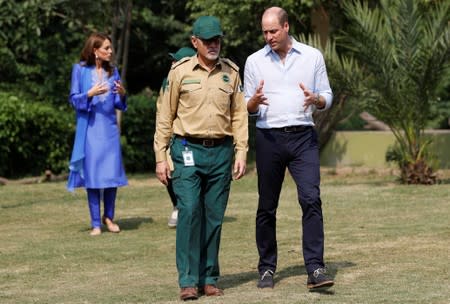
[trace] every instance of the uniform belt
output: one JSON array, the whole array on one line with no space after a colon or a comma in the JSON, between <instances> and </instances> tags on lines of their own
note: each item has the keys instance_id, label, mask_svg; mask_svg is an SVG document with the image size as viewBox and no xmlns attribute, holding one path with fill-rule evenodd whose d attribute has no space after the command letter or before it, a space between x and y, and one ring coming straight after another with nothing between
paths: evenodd
<instances>
[{"instance_id":1,"label":"uniform belt","mask_svg":"<svg viewBox=\"0 0 450 304\"><path fill-rule=\"evenodd\" d=\"M272 128L272 130L283 131L281 132L292 133L305 131L311 128L312 128L312 126L306 125L300 125L296 126L289 126L278 128Z\"/></svg>"},{"instance_id":2,"label":"uniform belt","mask_svg":"<svg viewBox=\"0 0 450 304\"><path fill-rule=\"evenodd\" d=\"M200 144L204 146L205 147L214 147L223 144L224 142L227 138L227 136L220 138L202 138L188 137L177 135L175 136L180 139L184 139L188 142L195 144Z\"/></svg>"}]
</instances>

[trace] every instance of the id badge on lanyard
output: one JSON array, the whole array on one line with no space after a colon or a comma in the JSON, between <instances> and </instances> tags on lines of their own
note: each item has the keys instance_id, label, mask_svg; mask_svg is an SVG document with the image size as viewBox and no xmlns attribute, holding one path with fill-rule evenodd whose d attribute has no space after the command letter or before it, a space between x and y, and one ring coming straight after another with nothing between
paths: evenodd
<instances>
[{"instance_id":1,"label":"id badge on lanyard","mask_svg":"<svg viewBox=\"0 0 450 304\"><path fill-rule=\"evenodd\" d=\"M182 144L184 147L184 151L182 151L182 154L185 166L194 166L195 164L194 160L193 151L189 150L187 146L187 142L186 139L182 139Z\"/></svg>"}]
</instances>

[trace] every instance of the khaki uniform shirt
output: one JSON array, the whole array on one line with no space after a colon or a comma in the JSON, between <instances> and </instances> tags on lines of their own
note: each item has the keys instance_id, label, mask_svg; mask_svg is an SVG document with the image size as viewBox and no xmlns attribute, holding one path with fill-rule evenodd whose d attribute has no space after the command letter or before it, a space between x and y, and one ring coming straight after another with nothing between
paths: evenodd
<instances>
[{"instance_id":1,"label":"khaki uniform shirt","mask_svg":"<svg viewBox=\"0 0 450 304\"><path fill-rule=\"evenodd\" d=\"M240 78L237 66L229 60L220 58L213 70L209 72L199 64L197 56L195 56L183 59L173 65L169 73L167 87L162 97L160 106L158 110L158 116L154 144L155 157L157 162L167 160L166 154L172 133L181 136L209 139L220 138L227 136L233 136L235 148L235 158L245 161L248 148L248 115Z\"/></svg>"}]
</instances>

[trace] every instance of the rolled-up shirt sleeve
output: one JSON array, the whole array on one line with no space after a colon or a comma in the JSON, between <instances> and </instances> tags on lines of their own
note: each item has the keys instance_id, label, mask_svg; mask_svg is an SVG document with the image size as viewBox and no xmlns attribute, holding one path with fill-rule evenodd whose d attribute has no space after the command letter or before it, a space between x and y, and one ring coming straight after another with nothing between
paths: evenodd
<instances>
[{"instance_id":1,"label":"rolled-up shirt sleeve","mask_svg":"<svg viewBox=\"0 0 450 304\"><path fill-rule=\"evenodd\" d=\"M316 87L314 92L320 95L325 98L325 107L320 109L316 108L317 111L324 111L330 108L332 104L333 95L330 86L328 78L327 73L325 62L322 54L317 55L317 61L316 65L315 76Z\"/></svg>"}]
</instances>

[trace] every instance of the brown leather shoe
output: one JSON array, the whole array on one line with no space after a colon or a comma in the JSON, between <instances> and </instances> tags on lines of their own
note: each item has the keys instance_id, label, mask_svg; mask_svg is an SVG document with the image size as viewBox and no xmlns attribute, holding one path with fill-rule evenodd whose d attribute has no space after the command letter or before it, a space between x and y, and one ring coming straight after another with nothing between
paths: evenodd
<instances>
[{"instance_id":1,"label":"brown leather shoe","mask_svg":"<svg viewBox=\"0 0 450 304\"><path fill-rule=\"evenodd\" d=\"M220 289L214 285L208 284L206 284L202 289L201 291L207 296L223 296L224 294L223 290L221 289Z\"/></svg>"},{"instance_id":2,"label":"brown leather shoe","mask_svg":"<svg viewBox=\"0 0 450 304\"><path fill-rule=\"evenodd\" d=\"M194 300L198 299L198 293L197 288L193 287L185 287L180 289L180 299L184 301L190 300Z\"/></svg>"}]
</instances>

